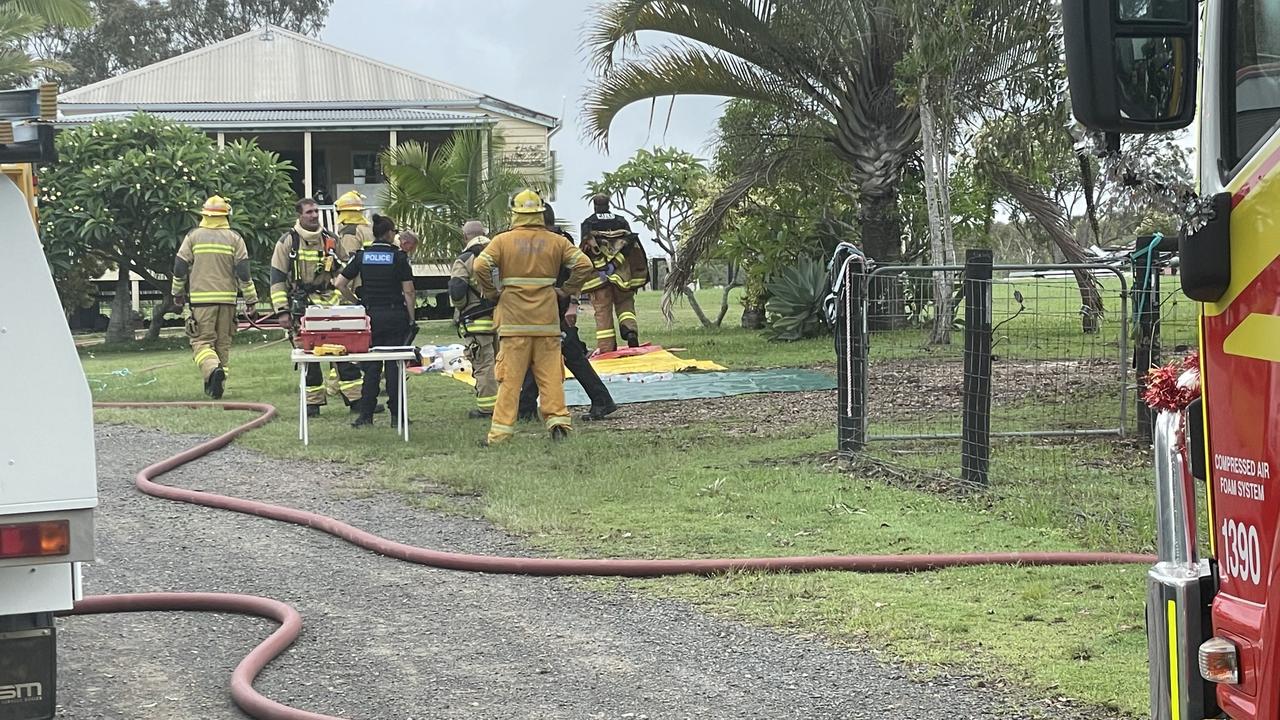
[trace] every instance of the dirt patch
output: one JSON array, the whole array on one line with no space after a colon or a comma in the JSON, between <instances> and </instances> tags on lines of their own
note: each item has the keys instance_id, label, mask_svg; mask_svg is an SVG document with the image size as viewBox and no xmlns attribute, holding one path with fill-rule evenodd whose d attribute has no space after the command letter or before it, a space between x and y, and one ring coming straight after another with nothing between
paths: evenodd
<instances>
[{"instance_id":1,"label":"dirt patch","mask_svg":"<svg viewBox=\"0 0 1280 720\"><path fill-rule=\"evenodd\" d=\"M720 398L626 404L604 424L621 429L646 431L706 427L709 434L751 437L778 437L796 433L794 429L835 425L837 390L805 392L763 393ZM1038 404L1061 409L1055 413L1070 426L1071 406L1080 399L1114 396L1118 404L1121 368L1116 360L1087 360L1045 361L1001 360L993 364L992 407ZM953 416L958 420L963 406L963 362L955 359L916 359L872 362L869 373L868 400L871 421ZM1078 420L1086 426L1095 419L1086 413Z\"/></svg>"},{"instance_id":2,"label":"dirt patch","mask_svg":"<svg viewBox=\"0 0 1280 720\"><path fill-rule=\"evenodd\" d=\"M1079 398L1115 396L1118 403L1122 379L1120 363L1115 360L1082 360L1036 361L1003 359L992 364L992 406L1029 404L1060 405ZM961 359L913 359L872 362L869 373L868 394L869 413L872 419L898 419L917 415L924 411L959 411L963 408L964 386L964 367Z\"/></svg>"},{"instance_id":3,"label":"dirt patch","mask_svg":"<svg viewBox=\"0 0 1280 720\"><path fill-rule=\"evenodd\" d=\"M824 391L752 394L720 398L626 404L602 424L620 429L649 431L696 428L705 428L708 435L723 435L749 437L778 437L794 433L797 427L811 428L826 422L834 428L836 408L836 390Z\"/></svg>"}]
</instances>

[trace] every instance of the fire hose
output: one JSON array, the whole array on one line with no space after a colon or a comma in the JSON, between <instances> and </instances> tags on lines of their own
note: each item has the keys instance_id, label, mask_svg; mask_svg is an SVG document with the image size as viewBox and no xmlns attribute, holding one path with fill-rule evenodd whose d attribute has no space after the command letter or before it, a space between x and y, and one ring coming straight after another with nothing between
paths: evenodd
<instances>
[{"instance_id":1,"label":"fire hose","mask_svg":"<svg viewBox=\"0 0 1280 720\"><path fill-rule=\"evenodd\" d=\"M138 409L211 407L260 413L257 417L225 433L142 469L134 481L140 492L157 497L267 518L314 528L384 556L441 569L502 574L554 576L584 575L634 577L652 577L688 574L708 576L736 571L775 572L846 571L859 572L910 572L985 565L1042 566L1154 563L1155 557L1143 554L1086 552L1015 552L909 555L838 555L709 559L575 559L503 557L438 551L392 541L325 515L219 494L180 489L155 482L156 477L230 444L235 438L272 420L277 409L264 403L210 402L94 403L95 408ZM254 615L279 622L281 626L238 664L231 678L231 699L250 716L264 720L344 720L336 717L292 708L266 698L253 689L253 682L264 667L291 645L301 631L302 619L296 610L283 602L255 596L214 593L147 593L85 597L68 615L126 612L188 610Z\"/></svg>"}]
</instances>

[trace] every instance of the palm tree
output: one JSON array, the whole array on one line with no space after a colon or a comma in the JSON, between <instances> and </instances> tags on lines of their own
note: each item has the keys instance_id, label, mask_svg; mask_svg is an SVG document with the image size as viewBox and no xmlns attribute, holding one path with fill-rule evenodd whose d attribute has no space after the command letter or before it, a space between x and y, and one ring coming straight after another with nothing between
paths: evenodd
<instances>
[{"instance_id":1,"label":"palm tree","mask_svg":"<svg viewBox=\"0 0 1280 720\"><path fill-rule=\"evenodd\" d=\"M586 41L600 80L583 98L588 129L596 140L606 145L611 122L622 109L635 102L666 96L698 94L757 100L818 118L832 151L847 164L849 188L859 201L858 229L865 251L883 264L901 259L901 237L898 205L899 181L904 166L919 150L919 116L902 101L895 70L911 42L891 0L612 0L595 20ZM693 227L668 281L677 289L689 280L697 258L713 244L723 216L757 184L763 181L786 159L765 156L727 188ZM647 30L677 38L673 42L653 49L639 50L638 35ZM625 49L637 53L630 58L620 57Z\"/></svg>"},{"instance_id":2,"label":"palm tree","mask_svg":"<svg viewBox=\"0 0 1280 720\"><path fill-rule=\"evenodd\" d=\"M34 57L29 49L34 35L51 26L86 27L91 24L93 19L86 0L0 0L0 84L7 86L28 79L41 70L62 70L66 68L64 64L48 58Z\"/></svg>"},{"instance_id":3,"label":"palm tree","mask_svg":"<svg viewBox=\"0 0 1280 720\"><path fill-rule=\"evenodd\" d=\"M480 219L492 230L507 225L509 198L527 186L545 194L556 184L554 168L548 167L532 175L516 172L494 160L502 156L503 138L499 132L484 130L462 130L434 149L413 140L384 151L382 165L389 184L386 212L400 223L417 231L422 242L415 254L424 260L451 257L460 249L459 227L468 220Z\"/></svg>"}]
</instances>

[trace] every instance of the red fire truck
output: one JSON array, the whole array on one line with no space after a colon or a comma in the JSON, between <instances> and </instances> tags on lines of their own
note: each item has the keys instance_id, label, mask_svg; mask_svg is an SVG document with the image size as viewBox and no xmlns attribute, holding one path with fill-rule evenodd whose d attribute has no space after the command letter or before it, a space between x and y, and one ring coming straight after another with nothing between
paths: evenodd
<instances>
[{"instance_id":1,"label":"red fire truck","mask_svg":"<svg viewBox=\"0 0 1280 720\"><path fill-rule=\"evenodd\" d=\"M1198 185L1179 244L1183 291L1200 304L1200 398L1180 413L1162 413L1155 440L1159 525L1159 562L1149 571L1147 616L1153 718L1180 720L1225 717L1241 720L1280 719L1280 488L1271 488L1271 473L1280 474L1280 132L1280 0L1063 0L1066 55L1073 113L1084 126L1105 134L1109 148L1118 148L1120 134L1166 132L1195 125ZM1209 558L1197 558L1197 524L1204 528ZM1195 508L1196 487L1204 482L1205 507Z\"/></svg>"}]
</instances>

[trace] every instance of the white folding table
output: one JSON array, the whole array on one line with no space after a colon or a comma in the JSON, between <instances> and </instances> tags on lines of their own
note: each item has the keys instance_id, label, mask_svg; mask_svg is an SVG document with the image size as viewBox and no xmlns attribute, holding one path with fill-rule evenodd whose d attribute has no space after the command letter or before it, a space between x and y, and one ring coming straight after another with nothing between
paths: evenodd
<instances>
[{"instance_id":1,"label":"white folding table","mask_svg":"<svg viewBox=\"0 0 1280 720\"><path fill-rule=\"evenodd\" d=\"M341 355L318 355L299 349L293 349L290 359L298 366L300 375L299 386L299 437L305 445L309 445L309 428L306 398L307 391L306 380L307 363L365 362L396 362L400 382L397 403L397 410L400 432L406 442L409 440L409 429L407 405L406 362L417 358L415 350L406 348L391 348L385 349L371 348L370 352Z\"/></svg>"}]
</instances>

